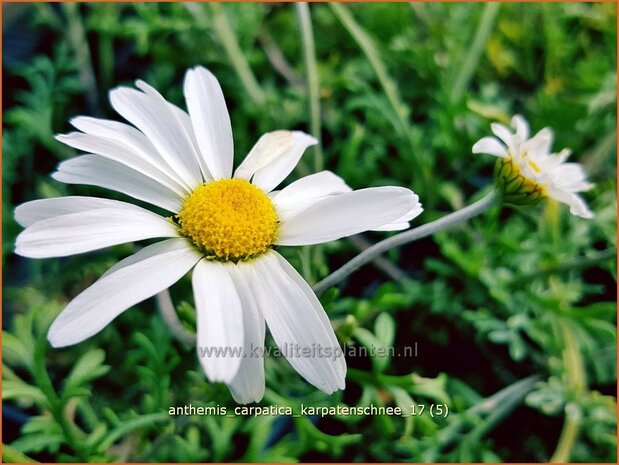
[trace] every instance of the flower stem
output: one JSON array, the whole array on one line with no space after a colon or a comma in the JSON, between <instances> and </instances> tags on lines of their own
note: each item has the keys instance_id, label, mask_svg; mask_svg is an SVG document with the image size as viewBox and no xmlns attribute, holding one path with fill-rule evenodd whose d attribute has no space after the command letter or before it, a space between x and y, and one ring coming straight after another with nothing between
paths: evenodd
<instances>
[{"instance_id":1,"label":"flower stem","mask_svg":"<svg viewBox=\"0 0 619 465\"><path fill-rule=\"evenodd\" d=\"M246 58L242 51L231 26L223 6L218 3L207 3L213 15L213 27L232 65L236 71L243 85L253 102L257 105L261 106L266 100L265 94L252 71ZM184 5L193 15L199 24L204 25L206 19L201 5L192 3L188 3Z\"/></svg>"},{"instance_id":2,"label":"flower stem","mask_svg":"<svg viewBox=\"0 0 619 465\"><path fill-rule=\"evenodd\" d=\"M575 395L582 396L587 387L584 364L582 358L574 332L569 323L559 319L559 327L564 343L563 358L566 374L566 385ZM551 458L550 462L555 463L564 463L569 462L572 450L576 443L580 428L580 413L577 406L568 402L565 408L565 421L555 450Z\"/></svg>"},{"instance_id":3,"label":"flower stem","mask_svg":"<svg viewBox=\"0 0 619 465\"><path fill-rule=\"evenodd\" d=\"M87 461L87 455L83 447L83 442L78 437L80 432L75 424L69 421L65 415L64 408L64 403L58 396L47 371L45 360L45 354L47 345L47 341L44 339L37 342L34 353L34 367L33 374L36 384L46 397L52 415L61 428L66 441L76 454L77 458L82 462Z\"/></svg>"},{"instance_id":4,"label":"flower stem","mask_svg":"<svg viewBox=\"0 0 619 465\"><path fill-rule=\"evenodd\" d=\"M2 459L3 463L38 463L37 461L31 458L5 443L2 443Z\"/></svg>"},{"instance_id":5,"label":"flower stem","mask_svg":"<svg viewBox=\"0 0 619 465\"><path fill-rule=\"evenodd\" d=\"M98 95L96 81L93 69L90 50L86 38L86 34L79 10L79 5L74 3L66 3L62 5L67 19L68 35L69 41L74 51L77 62L79 66L79 76L85 92L85 99L91 113L98 113L97 97Z\"/></svg>"},{"instance_id":6,"label":"flower stem","mask_svg":"<svg viewBox=\"0 0 619 465\"><path fill-rule=\"evenodd\" d=\"M314 286L314 292L319 295L332 286L341 281L349 275L378 256L389 250L423 238L451 227L457 224L468 220L484 212L497 203L499 197L492 191L477 201L470 205L430 223L418 227L395 235L377 243L358 255Z\"/></svg>"},{"instance_id":7,"label":"flower stem","mask_svg":"<svg viewBox=\"0 0 619 465\"><path fill-rule=\"evenodd\" d=\"M196 342L196 336L184 328L177 314L168 289L166 289L155 296L157 307L165 322L174 336L183 343L189 345L194 345Z\"/></svg>"},{"instance_id":8,"label":"flower stem","mask_svg":"<svg viewBox=\"0 0 619 465\"><path fill-rule=\"evenodd\" d=\"M411 106L405 103L401 96L395 81L389 73L386 65L382 59L374 38L357 22L347 6L343 3L329 2L329 6L337 18L352 37L364 54L376 76L395 118L394 127L400 135L412 154L418 154L420 150L413 134L410 119ZM418 184L419 191L423 193L427 204L433 205L434 191L431 184L431 165L416 155L411 158L412 165L411 170L419 174Z\"/></svg>"},{"instance_id":9,"label":"flower stem","mask_svg":"<svg viewBox=\"0 0 619 465\"><path fill-rule=\"evenodd\" d=\"M567 463L571 454L572 449L575 444L578 434L580 421L576 418L568 416L567 415L561 432L559 441L550 461L552 463Z\"/></svg>"},{"instance_id":10,"label":"flower stem","mask_svg":"<svg viewBox=\"0 0 619 465\"><path fill-rule=\"evenodd\" d=\"M583 257L579 257L569 261L559 263L516 277L512 284L512 285L517 286L527 282L535 280L550 275L577 270L597 265L617 257L617 249L613 247L600 252L599 252L594 255Z\"/></svg>"},{"instance_id":11,"label":"flower stem","mask_svg":"<svg viewBox=\"0 0 619 465\"><path fill-rule=\"evenodd\" d=\"M339 3L329 3L329 5L336 16L357 43L368 60L396 116L401 127L399 129L404 133L408 133L409 129L409 124L406 117L405 106L399 94L395 82L388 73L386 66L381 59L380 54L373 42L369 34L359 25L350 12L346 5Z\"/></svg>"},{"instance_id":12,"label":"flower stem","mask_svg":"<svg viewBox=\"0 0 619 465\"><path fill-rule=\"evenodd\" d=\"M462 436L462 430L470 420L472 416L479 416L484 418L476 427L466 434L466 440L479 441L521 403L541 379L540 375L531 375L529 377L519 380L497 392L491 396L484 399L464 412L456 416L449 425L442 429L439 434L440 440L440 449L444 449L449 446L458 438Z\"/></svg>"},{"instance_id":13,"label":"flower stem","mask_svg":"<svg viewBox=\"0 0 619 465\"><path fill-rule=\"evenodd\" d=\"M314 170L317 172L322 170L324 165L323 160L323 155L321 147L321 131L320 108L319 81L316 59L314 38L309 7L305 2L295 3L299 23L303 47L307 77L307 87L309 99L310 113L310 130L312 135L318 139L319 143L314 146Z\"/></svg>"},{"instance_id":14,"label":"flower stem","mask_svg":"<svg viewBox=\"0 0 619 465\"><path fill-rule=\"evenodd\" d=\"M477 67L495 22L496 17L500 7L500 3L491 2L486 4L474 39L462 61L462 65L453 85L452 90L452 100L457 101L461 98L469 83Z\"/></svg>"}]
</instances>

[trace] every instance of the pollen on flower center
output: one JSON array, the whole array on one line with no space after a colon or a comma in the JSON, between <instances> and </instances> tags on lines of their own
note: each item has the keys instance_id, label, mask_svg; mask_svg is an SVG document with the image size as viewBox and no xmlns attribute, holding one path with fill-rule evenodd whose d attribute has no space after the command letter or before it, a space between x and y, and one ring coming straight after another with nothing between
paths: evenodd
<instances>
[{"instance_id":1,"label":"pollen on flower center","mask_svg":"<svg viewBox=\"0 0 619 465\"><path fill-rule=\"evenodd\" d=\"M176 217L182 234L189 238L210 257L225 261L230 260L235 261L247 259L266 252L276 239L278 218L273 203L262 190L243 179L226 179L207 183L195 189L186 199L182 208Z\"/></svg>"}]
</instances>

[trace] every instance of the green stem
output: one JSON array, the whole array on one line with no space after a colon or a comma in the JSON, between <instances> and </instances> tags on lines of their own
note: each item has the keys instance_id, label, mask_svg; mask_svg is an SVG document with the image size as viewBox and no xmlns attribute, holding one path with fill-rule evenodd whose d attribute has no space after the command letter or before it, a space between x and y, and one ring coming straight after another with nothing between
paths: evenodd
<instances>
[{"instance_id":1,"label":"green stem","mask_svg":"<svg viewBox=\"0 0 619 465\"><path fill-rule=\"evenodd\" d=\"M617 257L617 248L612 248L600 252L592 256L586 257L580 257L573 260L546 267L516 278L515 279L512 284L516 286L520 284L553 274L586 268L606 261Z\"/></svg>"},{"instance_id":2,"label":"green stem","mask_svg":"<svg viewBox=\"0 0 619 465\"><path fill-rule=\"evenodd\" d=\"M2 463L38 463L37 461L31 458L20 452L14 448L8 445L3 443L2 446Z\"/></svg>"},{"instance_id":3,"label":"green stem","mask_svg":"<svg viewBox=\"0 0 619 465\"><path fill-rule=\"evenodd\" d=\"M567 415L566 417L557 446L550 460L551 463L566 463L568 462L574 445L578 436L580 422L578 418L574 418Z\"/></svg>"},{"instance_id":4,"label":"green stem","mask_svg":"<svg viewBox=\"0 0 619 465\"><path fill-rule=\"evenodd\" d=\"M462 61L462 65L453 85L452 92L452 100L457 101L461 98L469 83L477 67L493 27L501 4L497 2L491 2L486 4L478 27L474 39Z\"/></svg>"},{"instance_id":5,"label":"green stem","mask_svg":"<svg viewBox=\"0 0 619 465\"><path fill-rule=\"evenodd\" d=\"M234 32L229 22L223 6L219 3L207 3L208 6L213 14L213 27L220 40L225 52L238 75L245 89L252 100L255 104L260 106L265 103L266 97L263 91L254 75L244 54L241 49ZM186 3L186 7L194 17L198 23L203 26L206 24L206 19L202 5L195 3Z\"/></svg>"},{"instance_id":6,"label":"green stem","mask_svg":"<svg viewBox=\"0 0 619 465\"><path fill-rule=\"evenodd\" d=\"M192 346L196 344L196 335L186 330L183 326L179 318L170 295L169 288L155 295L155 298L158 310L170 330L175 337L185 345Z\"/></svg>"},{"instance_id":7,"label":"green stem","mask_svg":"<svg viewBox=\"0 0 619 465\"><path fill-rule=\"evenodd\" d=\"M432 168L430 163L423 163L419 156L420 151L413 136L407 111L410 107L403 102L400 96L395 82L388 73L385 65L381 59L380 54L369 34L356 21L346 6L341 3L329 2L329 5L336 16L361 49L373 70L391 107L396 120L394 127L403 138L408 146L408 152L412 154L411 163L411 172L419 173L419 190L424 194L424 198L427 205L433 205L435 192L431 185L431 172Z\"/></svg>"},{"instance_id":8,"label":"green stem","mask_svg":"<svg viewBox=\"0 0 619 465\"><path fill-rule=\"evenodd\" d=\"M46 397L53 417L62 429L65 439L68 444L75 452L78 459L84 463L87 459L87 455L82 446L82 441L77 437L81 435L77 427L66 418L64 410L64 404L57 394L47 371L45 357L47 342L44 338L37 342L34 354L34 371L33 373L36 384Z\"/></svg>"},{"instance_id":9,"label":"green stem","mask_svg":"<svg viewBox=\"0 0 619 465\"><path fill-rule=\"evenodd\" d=\"M283 77L284 77L295 90L303 91L305 84L305 79L295 71L286 59L282 51L278 46L267 28L263 28L258 35L258 40L261 44L266 55L273 68Z\"/></svg>"},{"instance_id":10,"label":"green stem","mask_svg":"<svg viewBox=\"0 0 619 465\"><path fill-rule=\"evenodd\" d=\"M113 35L106 26L100 33L99 38L98 56L100 84L102 88L107 88L111 87L114 74L114 56ZM114 3L103 3L98 6L98 13L105 17L105 24L115 24L118 20L118 5Z\"/></svg>"},{"instance_id":11,"label":"green stem","mask_svg":"<svg viewBox=\"0 0 619 465\"><path fill-rule=\"evenodd\" d=\"M407 277L406 273L391 261L381 256L380 256L373 259L373 264L392 280L395 281L401 281ZM372 246L371 242L359 235L349 237L349 242L359 251L361 252Z\"/></svg>"},{"instance_id":12,"label":"green stem","mask_svg":"<svg viewBox=\"0 0 619 465\"><path fill-rule=\"evenodd\" d=\"M576 395L581 395L587 389L587 385L583 360L573 331L568 322L559 319L558 324L564 343L563 358L566 374L566 384L569 390ZM565 463L569 461L573 447L575 446L580 427L580 416L577 411L578 408L569 403L565 406L565 421L555 450L550 461L554 463Z\"/></svg>"},{"instance_id":13,"label":"green stem","mask_svg":"<svg viewBox=\"0 0 619 465\"><path fill-rule=\"evenodd\" d=\"M468 220L484 212L497 203L498 197L493 190L491 192L479 200L470 205L430 223L421 226L395 235L377 243L367 249L358 255L314 286L315 293L319 295L335 284L341 281L349 275L378 256L389 250L431 235L435 233L449 228L457 224Z\"/></svg>"},{"instance_id":14,"label":"green stem","mask_svg":"<svg viewBox=\"0 0 619 465\"><path fill-rule=\"evenodd\" d=\"M527 395L531 392L535 385L542 378L538 375L533 375L516 382L502 389L491 396L484 399L464 412L454 419L452 423L441 431L440 435L441 449L444 449L461 435L460 431L465 425L471 415L481 416L485 416L485 420L470 433L476 440L480 439L491 430L508 414L518 405L522 402Z\"/></svg>"},{"instance_id":15,"label":"green stem","mask_svg":"<svg viewBox=\"0 0 619 465\"><path fill-rule=\"evenodd\" d=\"M314 169L317 173L322 170L324 165L323 156L321 145L321 130L320 107L319 80L316 59L314 38L309 7L307 3L304 2L295 4L298 18L303 46L306 70L307 72L307 85L309 98L310 112L310 130L313 136L317 138L319 143L314 146Z\"/></svg>"},{"instance_id":16,"label":"green stem","mask_svg":"<svg viewBox=\"0 0 619 465\"><path fill-rule=\"evenodd\" d=\"M340 3L328 3L338 19L344 26L359 46L368 60L377 77L382 88L394 112L400 123L401 129L404 133L408 132L408 122L405 115L405 106L401 100L394 81L388 74L386 67L380 58L380 54L376 48L370 37L355 20L346 6Z\"/></svg>"},{"instance_id":17,"label":"green stem","mask_svg":"<svg viewBox=\"0 0 619 465\"><path fill-rule=\"evenodd\" d=\"M98 95L96 81L92 65L91 55L89 49L85 31L79 11L79 5L75 3L64 3L63 6L67 20L68 32L69 41L74 51L79 70L80 81L84 87L86 102L89 108L90 113L97 113L97 107Z\"/></svg>"}]
</instances>

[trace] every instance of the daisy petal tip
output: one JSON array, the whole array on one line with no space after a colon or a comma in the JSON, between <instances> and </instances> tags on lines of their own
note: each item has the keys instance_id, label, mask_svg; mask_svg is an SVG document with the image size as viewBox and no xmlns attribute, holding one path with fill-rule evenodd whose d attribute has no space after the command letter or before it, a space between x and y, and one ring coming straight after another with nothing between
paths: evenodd
<instances>
[{"instance_id":1,"label":"daisy petal tip","mask_svg":"<svg viewBox=\"0 0 619 465\"><path fill-rule=\"evenodd\" d=\"M51 334L51 332L50 331L47 338L52 348L56 349L65 347L65 346L58 338Z\"/></svg>"},{"instance_id":2,"label":"daisy petal tip","mask_svg":"<svg viewBox=\"0 0 619 465\"><path fill-rule=\"evenodd\" d=\"M203 72L209 74L213 74L203 65L197 65L193 67L188 69L187 73L194 73Z\"/></svg>"},{"instance_id":3,"label":"daisy petal tip","mask_svg":"<svg viewBox=\"0 0 619 465\"><path fill-rule=\"evenodd\" d=\"M73 342L67 340L66 336L62 334L62 329L55 321L51 326L48 331L47 338L52 348L61 348L69 346L73 344Z\"/></svg>"},{"instance_id":4,"label":"daisy petal tip","mask_svg":"<svg viewBox=\"0 0 619 465\"><path fill-rule=\"evenodd\" d=\"M494 135L505 142L510 138L514 136L514 134L511 129L507 126L501 123L497 122L492 122L490 125L491 130Z\"/></svg>"},{"instance_id":5,"label":"daisy petal tip","mask_svg":"<svg viewBox=\"0 0 619 465\"><path fill-rule=\"evenodd\" d=\"M138 91L129 87L125 86L116 86L108 91L108 96L109 100L113 107L117 107L118 103L128 97L132 92L139 93Z\"/></svg>"},{"instance_id":6,"label":"daisy petal tip","mask_svg":"<svg viewBox=\"0 0 619 465\"><path fill-rule=\"evenodd\" d=\"M326 384L321 386L319 386L319 389L329 395L331 395L338 391L343 390L341 391L345 390L345 378L343 377L340 379L334 381L336 382Z\"/></svg>"},{"instance_id":7,"label":"daisy petal tip","mask_svg":"<svg viewBox=\"0 0 619 465\"><path fill-rule=\"evenodd\" d=\"M318 139L309 134L306 133L302 131L292 131L292 133L295 138L300 143L304 143L307 147L315 145L319 143Z\"/></svg>"},{"instance_id":8,"label":"daisy petal tip","mask_svg":"<svg viewBox=\"0 0 619 465\"><path fill-rule=\"evenodd\" d=\"M24 246L24 235L28 233L28 229L23 230L17 237L15 241L15 248L14 253L22 257L29 258L41 258L34 254L29 251L27 246Z\"/></svg>"},{"instance_id":9,"label":"daisy petal tip","mask_svg":"<svg viewBox=\"0 0 619 465\"><path fill-rule=\"evenodd\" d=\"M137 79L133 82L136 87L144 92L146 92L152 88L151 86L141 79Z\"/></svg>"},{"instance_id":10,"label":"daisy petal tip","mask_svg":"<svg viewBox=\"0 0 619 465\"><path fill-rule=\"evenodd\" d=\"M194 79L213 80L219 82L213 73L209 69L202 65L197 65L192 68L188 69L185 76L185 79L189 78Z\"/></svg>"},{"instance_id":11,"label":"daisy petal tip","mask_svg":"<svg viewBox=\"0 0 619 465\"><path fill-rule=\"evenodd\" d=\"M505 148L496 138L492 137L484 137L475 143L472 148L472 153L479 154L477 153L488 154L502 158L509 157Z\"/></svg>"},{"instance_id":12,"label":"daisy petal tip","mask_svg":"<svg viewBox=\"0 0 619 465\"><path fill-rule=\"evenodd\" d=\"M579 217L585 219L590 219L594 218L594 214L591 210L586 207L584 208L586 209L578 209L570 208L570 212L571 214Z\"/></svg>"},{"instance_id":13,"label":"daisy petal tip","mask_svg":"<svg viewBox=\"0 0 619 465\"><path fill-rule=\"evenodd\" d=\"M230 369L226 370L222 370L218 367L214 366L214 364L209 363L205 360L201 360L201 364L204 372L208 380L212 383L219 383L230 384L238 372L239 365Z\"/></svg>"},{"instance_id":14,"label":"daisy petal tip","mask_svg":"<svg viewBox=\"0 0 619 465\"><path fill-rule=\"evenodd\" d=\"M255 403L259 403L263 397L263 393L256 393L248 394L237 392L228 385L232 397L237 404L245 405Z\"/></svg>"}]
</instances>

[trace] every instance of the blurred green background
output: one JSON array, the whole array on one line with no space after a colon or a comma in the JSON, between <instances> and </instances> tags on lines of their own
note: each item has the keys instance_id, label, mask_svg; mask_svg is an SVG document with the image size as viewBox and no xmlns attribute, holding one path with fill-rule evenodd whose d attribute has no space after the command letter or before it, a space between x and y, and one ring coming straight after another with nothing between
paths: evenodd
<instances>
[{"instance_id":1,"label":"blurred green background","mask_svg":"<svg viewBox=\"0 0 619 465\"><path fill-rule=\"evenodd\" d=\"M3 425L4 461L143 461L549 461L616 462L616 3L482 4L126 4L41 4L3 4ZM573 161L584 163L596 188L585 196L597 217L589 221L570 216L568 208L549 202L523 211L499 207L462 226L389 253L383 261L367 266L321 298L341 341L354 346L418 346L417 357L348 357L347 389L329 397L306 384L282 358L266 359L267 392L261 405L401 405L449 405L446 419L425 414L406 417L170 417L167 408L178 405L235 406L225 386L209 384L198 366L195 349L173 339L150 299L122 315L100 334L75 347L52 351L44 340L47 327L64 305L119 259L131 254L133 244L64 259L26 260L11 253L20 228L13 219L14 206L31 199L68 195L122 196L94 188L62 185L48 177L58 162L76 153L53 139L53 134L70 131L69 118L80 114L118 119L107 101L108 89L141 78L158 88L166 98L184 107L181 81L187 67L205 65L220 79L231 115L238 164L261 134L276 129L301 129L321 136L322 146L308 151L290 180L323 168L333 170L355 188L400 184L417 192L426 210L412 225L427 223L478 198L491 187L492 157L471 154L472 143L489 133L490 121L508 122L513 113L522 113L536 131L547 125L555 129L555 149L573 148ZM282 251L312 284L386 234L370 233L362 238ZM195 320L189 277L171 289L180 316L191 331Z\"/></svg>"}]
</instances>

